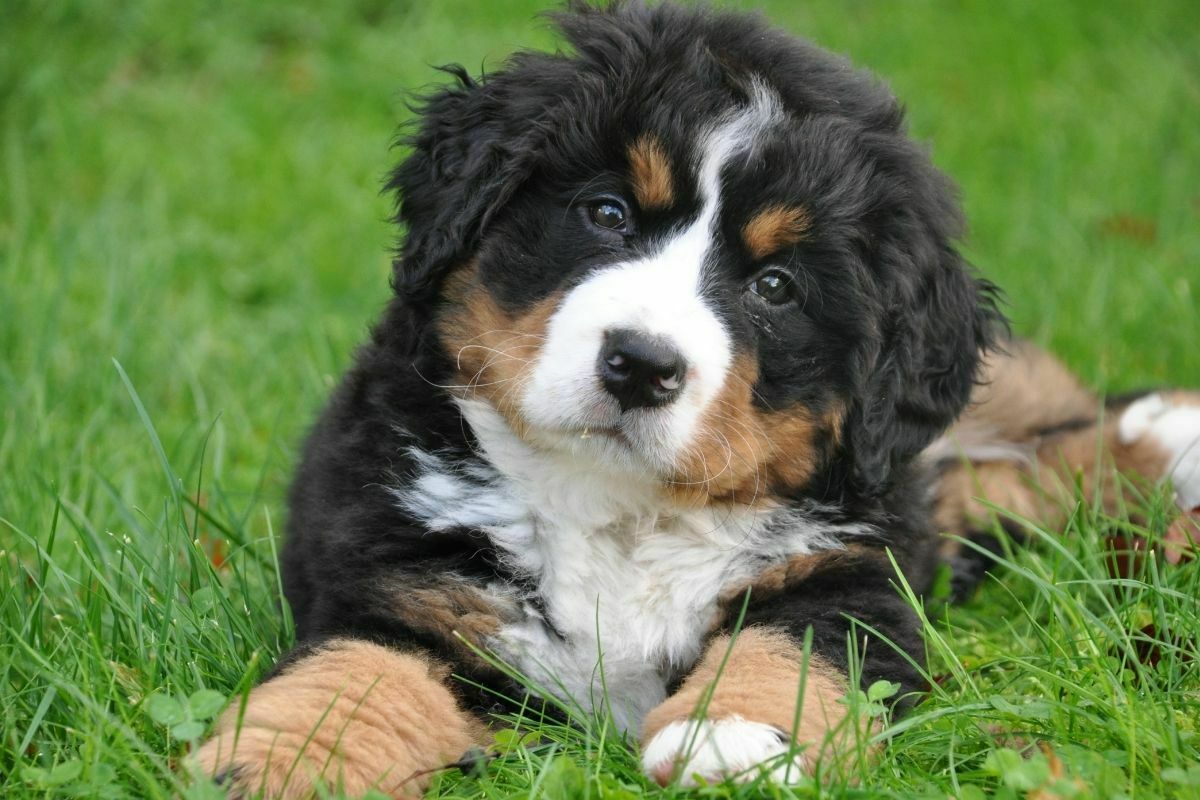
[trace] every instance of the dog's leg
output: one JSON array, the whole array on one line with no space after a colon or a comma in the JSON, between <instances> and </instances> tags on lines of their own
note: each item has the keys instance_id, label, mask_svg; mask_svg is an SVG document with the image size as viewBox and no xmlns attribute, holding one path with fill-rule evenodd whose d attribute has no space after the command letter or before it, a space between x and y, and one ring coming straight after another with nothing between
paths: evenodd
<instances>
[{"instance_id":1,"label":"dog's leg","mask_svg":"<svg viewBox=\"0 0 1200 800\"><path fill-rule=\"evenodd\" d=\"M1183 513L1196 514L1200 504L1200 392L1174 392L1150 393L1128 404L1108 406L1102 418L1083 420L1043 434L1026 443L1025 457L961 460L944 469L936 492L935 523L940 530L983 541L995 515L992 505L1012 514L999 520L1014 535L1021 536L1023 520L1050 530L1062 529L1078 492L1089 501L1099 503L1106 513L1117 514L1127 498L1119 475L1152 483L1168 482ZM948 541L942 553L956 568L958 582L965 588L983 574L985 555L965 551L957 542Z\"/></svg>"},{"instance_id":2,"label":"dog's leg","mask_svg":"<svg viewBox=\"0 0 1200 800\"><path fill-rule=\"evenodd\" d=\"M1124 497L1116 473L1153 482L1169 481L1180 507L1188 512L1200 505L1200 392L1166 392L1147 395L1127 405L1107 408L1104 419L1078 424L1065 431L1048 432L1030 444L1027 458L962 460L944 471L939 487L936 522L942 530L965 534L989 518L988 502L1027 520L1053 528L1065 523L1066 505L1075 495L1077 486L1089 500L1099 499L1106 512L1115 513Z\"/></svg>"},{"instance_id":3,"label":"dog's leg","mask_svg":"<svg viewBox=\"0 0 1200 800\"><path fill-rule=\"evenodd\" d=\"M192 757L199 772L217 779L234 797L313 798L317 783L356 797L374 788L389 797L418 797L430 780L421 772L454 761L480 740L483 724L461 709L445 683L449 672L418 654L401 652L363 641L343 639L329 642L303 656L251 692L243 711L237 703L221 718L214 736Z\"/></svg>"},{"instance_id":4,"label":"dog's leg","mask_svg":"<svg viewBox=\"0 0 1200 800\"><path fill-rule=\"evenodd\" d=\"M1003 350L986 354L970 405L951 429L929 447L924 456L938 469L934 501L934 528L967 539L982 547L982 552L947 538L941 547L942 559L953 568L953 590L956 597L967 596L989 568L1000 545L992 531L997 520L1014 538L1023 538L1023 528L1008 516L992 514L990 503L1013 515L1055 529L1066 523L1060 477L1070 477L1055 470L1064 463L1055 453L1038 451L1048 431L1054 439L1071 438L1090 441L1095 452L1095 428L1100 402L1060 361L1030 343L1017 339L1004 344ZM1045 479L1054 491L1043 491L1036 479Z\"/></svg>"},{"instance_id":5,"label":"dog's leg","mask_svg":"<svg viewBox=\"0 0 1200 800\"><path fill-rule=\"evenodd\" d=\"M726 778L753 780L763 771L776 783L794 782L821 767L850 766L848 759L858 754L855 725L843 698L850 687L847 660L848 615L867 624L902 648L915 661L920 661L921 646L916 618L888 583L891 568L879 553L869 552L837 553L798 558L760 577L752 587L742 630L731 639L729 630L712 637L701 660L676 691L646 717L643 730L643 770L662 785L674 779L685 785L695 785L697 775L711 782ZM871 640L864 650L863 685L883 677L899 682L904 692L920 688L919 675L906 657L879 640ZM801 643L807 626L813 626L812 650L806 667ZM730 621L737 618L745 593L737 593L727 603Z\"/></svg>"}]
</instances>

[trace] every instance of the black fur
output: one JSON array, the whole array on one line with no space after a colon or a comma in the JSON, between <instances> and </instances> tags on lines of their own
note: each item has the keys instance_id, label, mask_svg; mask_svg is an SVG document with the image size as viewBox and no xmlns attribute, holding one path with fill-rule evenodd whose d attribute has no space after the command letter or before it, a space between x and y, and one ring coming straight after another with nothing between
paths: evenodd
<instances>
[{"instance_id":1,"label":"black fur","mask_svg":"<svg viewBox=\"0 0 1200 800\"><path fill-rule=\"evenodd\" d=\"M603 10L580 4L554 17L574 53L520 53L494 74L475 80L459 67L446 68L455 81L418 103L419 124L405 141L410 153L389 179L405 234L393 275L394 298L310 436L291 493L283 576L302 645L346 635L430 651L468 677L509 691L500 676L449 641L402 624L379 598L379 585L433 586L447 573L478 584L514 580L481 530L429 531L399 507L387 489L412 477L411 446L465 463L476 458L474 442L445 390L453 366L434 325L446 305L444 278L470 260L501 307L518 311L619 257L651 247L699 206L691 183L676 176L677 205L668 213L648 212L639 219L639 236L621 247L587 238L573 204L583 191L612 190L625 170L625 148L638 130L655 131L675 164L690 163L697 121L713 118L745 100L749 75L758 75L782 98L790 123L744 171L727 175L728 232L717 255L726 279L709 290L740 351L753 354L759 365L758 403L767 408L848 408L844 437L827 445L817 472L807 484L779 489L786 502L814 501L882 529L875 557L851 559L784 594L752 598L747 622L784 626L799 635L811 624L817 650L843 666L849 614L877 628L917 661L922 653L917 622L894 592L882 548L892 547L919 591L935 564L926 504L928 478L914 466L914 456L949 425L968 400L980 358L1000 320L990 284L970 273L953 245L963 226L951 185L905 133L901 108L886 88L838 58L767 26L758 16L625 2ZM783 258L805 290L799 310L747 312L739 292L757 266L731 243L748 213L768 200L799 197L813 213L812 235ZM920 683L907 659L877 642L868 647L865 679L888 677L914 690ZM459 687L471 706L490 706L488 694Z\"/></svg>"}]
</instances>

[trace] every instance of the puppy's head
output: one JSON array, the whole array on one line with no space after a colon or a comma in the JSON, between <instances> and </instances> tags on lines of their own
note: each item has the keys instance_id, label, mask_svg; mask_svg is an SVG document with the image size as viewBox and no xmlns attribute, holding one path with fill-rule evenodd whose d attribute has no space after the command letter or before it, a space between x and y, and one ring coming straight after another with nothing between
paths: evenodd
<instances>
[{"instance_id":1,"label":"puppy's head","mask_svg":"<svg viewBox=\"0 0 1200 800\"><path fill-rule=\"evenodd\" d=\"M897 465L909 460L950 423L968 399L979 356L997 316L988 284L973 278L952 246L961 225L951 186L903 132L901 111L887 90L840 60L747 16L662 5L618 4L601 10L581 5L557 18L574 54L521 53L479 83L456 70L457 83L426 100L411 154L392 176L407 237L396 266L395 287L409 309L427 308L461 395L492 405L527 442L617 468L646 472L688 499L740 501L800 492L838 463L857 492L879 492Z\"/></svg>"}]
</instances>

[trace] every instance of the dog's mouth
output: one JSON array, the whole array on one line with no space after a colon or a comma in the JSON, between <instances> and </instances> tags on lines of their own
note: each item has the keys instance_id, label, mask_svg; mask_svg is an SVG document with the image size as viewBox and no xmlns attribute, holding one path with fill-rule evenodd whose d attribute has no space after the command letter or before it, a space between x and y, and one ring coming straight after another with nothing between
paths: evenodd
<instances>
[{"instance_id":1,"label":"dog's mouth","mask_svg":"<svg viewBox=\"0 0 1200 800\"><path fill-rule=\"evenodd\" d=\"M623 414L614 419L608 419L598 422L578 421L560 425L530 425L524 428L530 442L554 450L572 453L577 457L595 461L598 466L606 463L626 470L647 471L654 474L669 472L673 458L653 434L655 426L652 422L647 429L646 424L650 420L629 418L629 414Z\"/></svg>"},{"instance_id":2,"label":"dog's mouth","mask_svg":"<svg viewBox=\"0 0 1200 800\"><path fill-rule=\"evenodd\" d=\"M633 444L626 432L618 427L586 426L576 431L571 431L579 440L588 440L592 439L612 441L623 445L632 448Z\"/></svg>"},{"instance_id":3,"label":"dog's mouth","mask_svg":"<svg viewBox=\"0 0 1200 800\"><path fill-rule=\"evenodd\" d=\"M624 439L624 434L619 429L611 427L584 427L575 432L580 439L588 439L594 436L603 436Z\"/></svg>"}]
</instances>

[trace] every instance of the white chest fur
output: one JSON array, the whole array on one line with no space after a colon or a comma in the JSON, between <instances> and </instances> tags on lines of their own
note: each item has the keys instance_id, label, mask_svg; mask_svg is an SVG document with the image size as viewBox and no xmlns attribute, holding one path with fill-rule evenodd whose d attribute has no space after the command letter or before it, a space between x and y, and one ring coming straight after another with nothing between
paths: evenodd
<instances>
[{"instance_id":1,"label":"white chest fur","mask_svg":"<svg viewBox=\"0 0 1200 800\"><path fill-rule=\"evenodd\" d=\"M494 531L494 540L535 577L545 617L534 615L502 631L499 645L504 654L549 691L568 696L586 709L610 708L618 724L636 729L643 715L664 698L669 677L690 666L699 655L702 639L715 614L717 594L729 583L746 580L763 560L746 546L754 521L751 515L696 511L671 515L650 513L591 520L574 516L546 517L543 505L532 510L533 525ZM606 704L601 693L604 687L609 691Z\"/></svg>"},{"instance_id":2,"label":"white chest fur","mask_svg":"<svg viewBox=\"0 0 1200 800\"><path fill-rule=\"evenodd\" d=\"M690 509L666 506L651 477L624 470L598 469L595 461L533 447L519 439L489 405L467 401L461 404L491 467L456 473L434 455L416 452L423 471L410 486L395 490L399 501L434 530L467 525L486 531L507 565L536 587L536 602L527 603L524 619L502 629L492 646L500 655L546 691L588 710L611 710L619 727L636 731L644 714L665 697L666 682L696 661L722 589L746 581L774 560L840 546L839 536L864 532L857 528L820 525L790 511L727 507Z\"/></svg>"}]
</instances>

